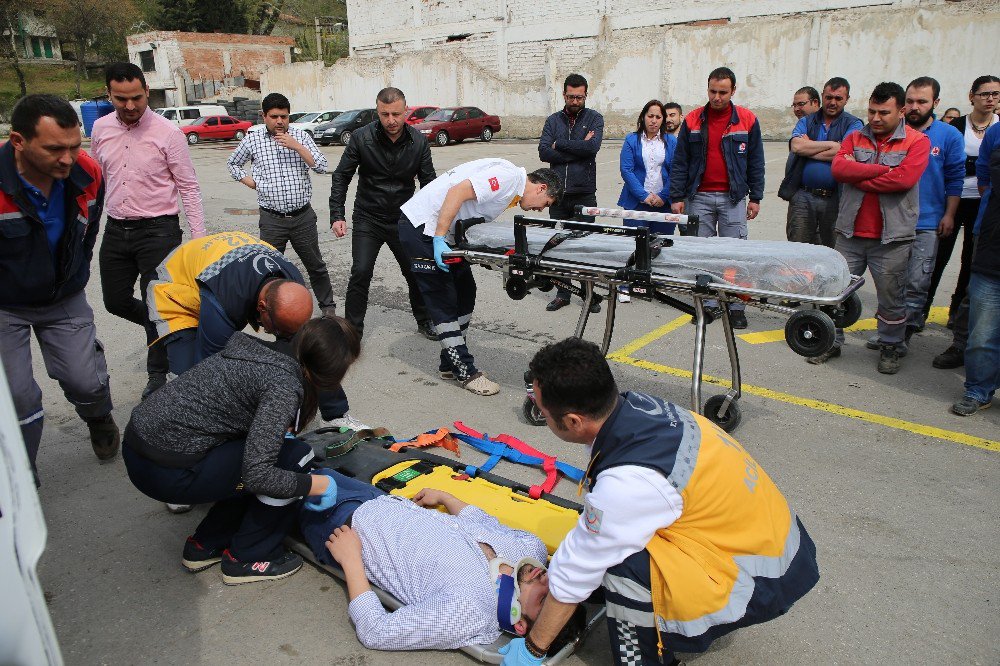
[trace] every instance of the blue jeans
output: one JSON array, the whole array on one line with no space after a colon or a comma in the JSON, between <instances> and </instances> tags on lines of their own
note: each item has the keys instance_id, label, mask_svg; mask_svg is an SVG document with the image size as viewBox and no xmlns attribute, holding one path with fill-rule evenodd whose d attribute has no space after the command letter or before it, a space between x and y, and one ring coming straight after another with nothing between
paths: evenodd
<instances>
[{"instance_id":1,"label":"blue jeans","mask_svg":"<svg viewBox=\"0 0 1000 666\"><path fill-rule=\"evenodd\" d=\"M724 192L696 192L687 202L685 214L699 216L699 237L723 237L748 239L747 200L744 199L734 204L730 198L729 191ZM741 300L728 304L729 311L745 311L745 305ZM718 303L714 300L706 300L705 305L714 308Z\"/></svg>"},{"instance_id":2,"label":"blue jeans","mask_svg":"<svg viewBox=\"0 0 1000 666\"><path fill-rule=\"evenodd\" d=\"M330 565L336 564L324 545L334 529L348 524L354 512L362 503L387 493L372 485L347 476L328 468L322 468L321 471L331 477L337 486L337 500L334 506L324 511L301 510L299 518L300 529L309 547L320 562Z\"/></svg>"},{"instance_id":3,"label":"blue jeans","mask_svg":"<svg viewBox=\"0 0 1000 666\"><path fill-rule=\"evenodd\" d=\"M965 367L966 371L965 396L982 403L989 402L1000 384L1000 279L973 272L970 279L968 291L970 301L969 316L969 335L965 352Z\"/></svg>"}]
</instances>

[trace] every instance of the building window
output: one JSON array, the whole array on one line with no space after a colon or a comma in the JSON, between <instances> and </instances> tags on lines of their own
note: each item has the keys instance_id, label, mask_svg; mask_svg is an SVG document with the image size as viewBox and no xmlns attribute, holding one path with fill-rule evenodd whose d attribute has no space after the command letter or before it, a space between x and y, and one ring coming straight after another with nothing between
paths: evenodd
<instances>
[{"instance_id":1,"label":"building window","mask_svg":"<svg viewBox=\"0 0 1000 666\"><path fill-rule=\"evenodd\" d=\"M152 50L139 51L141 67L142 71L147 72L152 72L156 71L155 68L154 54Z\"/></svg>"}]
</instances>

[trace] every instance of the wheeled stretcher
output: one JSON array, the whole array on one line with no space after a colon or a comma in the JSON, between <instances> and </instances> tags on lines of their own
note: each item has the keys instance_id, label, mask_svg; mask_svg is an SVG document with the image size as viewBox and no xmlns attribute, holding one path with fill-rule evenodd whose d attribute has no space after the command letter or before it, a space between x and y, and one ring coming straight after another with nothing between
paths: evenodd
<instances>
[{"instance_id":1,"label":"wheeled stretcher","mask_svg":"<svg viewBox=\"0 0 1000 666\"><path fill-rule=\"evenodd\" d=\"M606 354L614 331L617 289L622 288L635 298L658 301L694 317L695 331L691 408L732 432L742 419L737 401L741 395L740 363L726 303L741 301L753 307L788 315L784 335L790 348L802 356L818 356L833 347L836 327L851 326L861 315L861 302L856 292L865 280L850 274L844 257L828 247L796 243L696 237L697 218L683 215L580 206L576 213L589 216L654 220L681 224L682 236L659 236L644 228L515 216L513 225L475 220L459 221L455 232L456 251L446 255L503 272L505 292L515 300L523 299L532 288L547 291L556 285L580 296L583 301L575 333L580 338L586 329L597 286L608 289L602 349ZM701 393L706 328L713 318L705 309L705 300L718 300L731 369L732 388L724 394L713 396L702 406ZM524 412L535 424L543 422L529 395ZM680 300L675 295L687 296L692 302Z\"/></svg>"},{"instance_id":2,"label":"wheeled stretcher","mask_svg":"<svg viewBox=\"0 0 1000 666\"><path fill-rule=\"evenodd\" d=\"M445 490L464 502L477 506L512 528L528 531L543 539L550 556L576 523L582 509L580 505L548 494L538 499L530 498L528 487L494 474L481 472L472 478L465 465L422 449L402 447L398 452L389 450L395 440L370 436L362 437L333 428L322 428L302 435L301 439L312 447L317 465L335 470L347 476L370 483L389 493L411 498L424 487ZM593 627L605 619L604 606L585 604L587 614L586 627L577 639L546 659L545 664L557 665L573 653ZM484 663L499 663L503 660L498 650L512 638L504 634L491 645L473 645L461 648L463 652ZM303 539L290 536L286 545L324 572L343 580L344 574L341 568L320 563ZM371 585L382 604L391 611L404 605L386 591Z\"/></svg>"}]
</instances>

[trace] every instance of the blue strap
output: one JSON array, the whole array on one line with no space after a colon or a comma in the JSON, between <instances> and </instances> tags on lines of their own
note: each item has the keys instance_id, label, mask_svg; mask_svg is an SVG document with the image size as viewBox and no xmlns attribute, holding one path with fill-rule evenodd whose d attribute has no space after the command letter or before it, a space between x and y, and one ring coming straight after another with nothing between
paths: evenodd
<instances>
[{"instance_id":1,"label":"blue strap","mask_svg":"<svg viewBox=\"0 0 1000 666\"><path fill-rule=\"evenodd\" d=\"M525 454L509 447L505 444L491 440L486 433L483 438L478 438L459 432L453 432L452 436L480 451L490 456L484 464L478 467L472 465L466 466L466 473L474 477L479 471L490 472L502 458L515 463L531 466L539 466L543 465L543 459ZM568 478L576 482L582 481L584 475L584 471L569 464L557 461L556 468Z\"/></svg>"}]
</instances>

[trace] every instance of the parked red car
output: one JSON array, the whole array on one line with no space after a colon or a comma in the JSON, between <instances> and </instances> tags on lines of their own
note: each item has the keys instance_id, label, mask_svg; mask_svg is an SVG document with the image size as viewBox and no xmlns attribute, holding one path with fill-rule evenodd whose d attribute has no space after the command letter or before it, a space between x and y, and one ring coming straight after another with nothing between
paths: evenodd
<instances>
[{"instance_id":1,"label":"parked red car","mask_svg":"<svg viewBox=\"0 0 1000 666\"><path fill-rule=\"evenodd\" d=\"M413 125L424 121L428 115L440 108L436 106L411 106L407 107L407 114L404 121L408 124Z\"/></svg>"},{"instance_id":2,"label":"parked red car","mask_svg":"<svg viewBox=\"0 0 1000 666\"><path fill-rule=\"evenodd\" d=\"M414 128L429 140L440 146L445 146L451 141L460 142L465 139L478 138L484 141L490 141L495 133L501 129L501 125L499 116L485 114L481 109L474 107L452 107L439 109L432 113L421 123L415 124Z\"/></svg>"},{"instance_id":3,"label":"parked red car","mask_svg":"<svg viewBox=\"0 0 1000 666\"><path fill-rule=\"evenodd\" d=\"M206 116L195 120L192 124L181 127L181 131L186 135L187 142L192 145L196 144L200 141L209 139L218 140L234 139L241 140L253 124L248 121L244 121L228 116Z\"/></svg>"}]
</instances>

